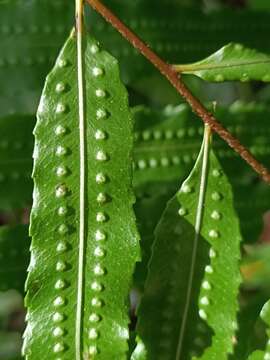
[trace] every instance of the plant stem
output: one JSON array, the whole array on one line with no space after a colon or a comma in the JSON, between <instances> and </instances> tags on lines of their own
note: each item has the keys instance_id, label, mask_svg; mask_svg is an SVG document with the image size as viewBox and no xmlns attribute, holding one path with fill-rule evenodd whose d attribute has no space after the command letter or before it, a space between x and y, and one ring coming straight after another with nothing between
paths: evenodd
<instances>
[{"instance_id":1,"label":"plant stem","mask_svg":"<svg viewBox=\"0 0 270 360\"><path fill-rule=\"evenodd\" d=\"M98 0L85 0L99 13L128 41L159 70L162 75L165 76L177 91L189 104L194 112L202 119L205 124L208 124L212 131L215 132L236 152L261 176L264 181L270 184L270 173L249 151L249 150L242 145L237 138L232 135L228 130L221 125L212 113L208 111L200 101L191 92L184 83L180 76L173 68L173 67L165 62L136 35L116 16L103 4Z\"/></svg>"},{"instance_id":2,"label":"plant stem","mask_svg":"<svg viewBox=\"0 0 270 360\"><path fill-rule=\"evenodd\" d=\"M85 122L84 99L83 65L83 46L82 42L83 34L83 4L84 0L76 0L76 24L77 46L77 70L78 92L78 108L80 143L80 203L79 236L78 272L77 306L76 313L75 343L75 356L76 360L81 360L81 340L82 318L83 301L84 261L85 239L85 137Z\"/></svg>"}]
</instances>

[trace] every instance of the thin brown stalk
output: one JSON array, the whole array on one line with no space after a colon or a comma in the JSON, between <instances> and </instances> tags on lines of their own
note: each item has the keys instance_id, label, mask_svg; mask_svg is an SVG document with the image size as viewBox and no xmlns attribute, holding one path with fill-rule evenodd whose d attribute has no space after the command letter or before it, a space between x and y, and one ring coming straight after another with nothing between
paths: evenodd
<instances>
[{"instance_id":1,"label":"thin brown stalk","mask_svg":"<svg viewBox=\"0 0 270 360\"><path fill-rule=\"evenodd\" d=\"M129 42L160 71L160 73L168 79L168 80L182 97L189 103L193 111L202 119L204 123L209 125L211 129L215 132L236 152L258 173L265 182L270 183L270 174L266 167L265 167L250 153L248 149L241 144L238 139L234 136L224 127L220 123L211 112L208 111L200 101L191 92L184 83L179 74L174 70L172 66L168 64L164 61L148 46L136 35L116 16L103 4L98 0L86 0L91 6L93 8L99 13Z\"/></svg>"}]
</instances>

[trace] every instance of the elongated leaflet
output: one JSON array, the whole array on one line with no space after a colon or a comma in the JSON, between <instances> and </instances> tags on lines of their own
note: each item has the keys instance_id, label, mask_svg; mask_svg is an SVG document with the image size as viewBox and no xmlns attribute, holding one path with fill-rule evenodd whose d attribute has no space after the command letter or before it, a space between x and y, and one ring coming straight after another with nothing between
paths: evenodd
<instances>
[{"instance_id":1,"label":"elongated leaflet","mask_svg":"<svg viewBox=\"0 0 270 360\"><path fill-rule=\"evenodd\" d=\"M270 328L269 330L270 324L270 301L268 301L264 306L261 312L260 316L267 326L267 342L264 351L260 350L253 352L248 358L248 360L266 360L270 359Z\"/></svg>"},{"instance_id":2,"label":"elongated leaflet","mask_svg":"<svg viewBox=\"0 0 270 360\"><path fill-rule=\"evenodd\" d=\"M168 204L155 233L156 237L153 247L152 257L150 261L144 296L139 311L138 334L144 343L149 359L175 360L196 358L205 359L227 359L228 354L233 351L233 338L236 328L237 296L240 279L238 264L240 256L239 244L241 239L238 220L234 211L231 188L223 171L211 149L207 167L205 141L195 166L187 180L183 184L180 190Z\"/></svg>"},{"instance_id":3,"label":"elongated leaflet","mask_svg":"<svg viewBox=\"0 0 270 360\"><path fill-rule=\"evenodd\" d=\"M257 80L266 82L270 82L270 56L267 54L261 53L253 49L245 48L242 44L236 43L230 43L205 59L196 63L184 65L174 65L175 70L184 73L190 73L198 76L208 81L218 82L238 80L239 81L246 82L252 80Z\"/></svg>"},{"instance_id":4,"label":"elongated leaflet","mask_svg":"<svg viewBox=\"0 0 270 360\"><path fill-rule=\"evenodd\" d=\"M36 140L34 154L34 202L31 217L32 252L28 278L26 304L28 308L28 325L25 333L24 352L27 359L51 359L56 358L77 359L126 359L128 328L128 305L127 298L134 265L139 256L138 238L133 211L134 196L131 189L131 172L133 139L132 135L133 123L128 106L127 93L120 81L117 61L101 49L98 43L88 35L82 38L82 51L85 127L85 154L83 159L80 151L82 138L79 131L79 117L76 37L74 30L60 54L53 70L48 76L38 111L38 121L34 132ZM80 241L79 231L84 220L84 242ZM82 175L85 185L84 198L86 204L82 204ZM85 173L79 170L84 161Z\"/></svg>"}]
</instances>

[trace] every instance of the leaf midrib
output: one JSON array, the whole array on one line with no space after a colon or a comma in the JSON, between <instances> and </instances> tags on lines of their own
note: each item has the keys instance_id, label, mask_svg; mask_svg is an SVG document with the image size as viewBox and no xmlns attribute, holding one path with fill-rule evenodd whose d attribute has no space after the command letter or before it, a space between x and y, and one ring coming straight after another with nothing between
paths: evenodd
<instances>
[{"instance_id":1,"label":"leaf midrib","mask_svg":"<svg viewBox=\"0 0 270 360\"><path fill-rule=\"evenodd\" d=\"M185 334L186 323L189 310L195 269L195 265L197 256L198 243L200 235L202 225L204 209L204 203L206 191L208 170L209 154L210 140L211 132L210 128L206 125L203 146L203 158L201 172L201 176L199 192L195 223L195 229L192 254L190 271L189 276L188 283L188 287L185 306L184 310L183 319L180 330L179 335L177 347L175 360L180 360L182 351L183 342Z\"/></svg>"},{"instance_id":2,"label":"leaf midrib","mask_svg":"<svg viewBox=\"0 0 270 360\"><path fill-rule=\"evenodd\" d=\"M79 143L80 161L79 165L80 169L79 205L79 244L78 267L77 302L75 336L75 356L76 360L81 360L82 324L83 300L83 296L84 288L83 290L84 270L85 246L86 231L85 226L85 213L86 209L85 205L86 183L86 142L85 119L84 99L85 99L84 89L83 54L83 0L76 0L76 31L77 53L77 70L78 92L78 107L79 129Z\"/></svg>"},{"instance_id":3,"label":"leaf midrib","mask_svg":"<svg viewBox=\"0 0 270 360\"><path fill-rule=\"evenodd\" d=\"M270 64L270 57L269 60L267 60L244 62L235 63L233 62L221 65L222 64L194 64L180 65L176 65L175 68L179 71L185 72L186 73L190 72L191 73L196 71L209 70L213 70L224 69L234 67L246 66L250 66L262 64Z\"/></svg>"}]
</instances>

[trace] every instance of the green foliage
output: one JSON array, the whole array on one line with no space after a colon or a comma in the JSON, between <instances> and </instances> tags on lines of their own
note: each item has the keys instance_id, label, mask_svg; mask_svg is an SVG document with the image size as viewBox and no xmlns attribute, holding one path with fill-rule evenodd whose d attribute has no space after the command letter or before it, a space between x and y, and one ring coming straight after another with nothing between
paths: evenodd
<instances>
[{"instance_id":1,"label":"green foliage","mask_svg":"<svg viewBox=\"0 0 270 360\"><path fill-rule=\"evenodd\" d=\"M172 63L189 63L208 56L219 48L232 41L263 52L270 53L270 47L268 39L269 29L269 23L268 14L264 12L256 12L248 10L240 12L225 10L208 14L202 13L197 6L192 8L182 7L183 1L157 1L153 7L152 1L124 1L110 0L105 2L138 34L165 59ZM0 82L6 85L1 89L0 104L0 116L5 115L11 112L22 113L35 113L45 77L55 61L58 51L62 45L73 23L74 5L73 1L55 0L8 0L0 3L1 42L0 47L2 56L0 63ZM179 99L165 81L161 80L156 71L115 31L92 10L87 20L90 30L115 57L119 59L123 81L131 87L151 98L157 99L163 103L170 102L178 103Z\"/></svg>"},{"instance_id":2,"label":"green foliage","mask_svg":"<svg viewBox=\"0 0 270 360\"><path fill-rule=\"evenodd\" d=\"M168 82L118 33L85 3L85 29L82 46L82 84L78 79L76 33L74 29L57 58L57 54L74 23L74 1L56 0L0 0L0 81L0 225L0 277L0 360L18 359L24 330L22 296L27 266L29 270L26 286L27 324L24 337L24 358L30 360L210 360L266 360L270 358L269 343L269 240L270 229L266 214L269 209L270 189L225 142L213 133L210 147L208 132L201 148L204 129L200 120L175 92ZM180 64L179 69L194 76L181 76L189 88L265 167L270 167L269 126L270 79L269 58L269 4L262 0L247 0L240 11L236 11L236 2L217 0L103 0L109 7L169 64ZM29 211L31 206L31 261L28 235ZM34 188L32 205L32 153L34 147ZM36 120L34 116L46 76L46 80ZM32 134L35 125L35 148Z\"/></svg>"},{"instance_id":3,"label":"green foliage","mask_svg":"<svg viewBox=\"0 0 270 360\"><path fill-rule=\"evenodd\" d=\"M270 356L270 345L268 340L267 344L265 351L257 351L253 353L252 354L248 359L249 360L267 360ZM268 329L270 325L270 301L268 301L264 306L262 310L260 315L262 319L266 324ZM267 331L268 339L269 341L270 333L269 329Z\"/></svg>"},{"instance_id":4,"label":"green foliage","mask_svg":"<svg viewBox=\"0 0 270 360\"><path fill-rule=\"evenodd\" d=\"M201 61L192 64L184 65L176 65L175 69L180 72L188 74L193 74L207 81L218 82L240 80L244 82L252 80L258 80L266 82L270 82L270 56L259 52L253 49L245 48L240 44L230 43L219 50L212 55Z\"/></svg>"},{"instance_id":5,"label":"green foliage","mask_svg":"<svg viewBox=\"0 0 270 360\"><path fill-rule=\"evenodd\" d=\"M85 177L87 189L84 221L87 225L84 245L83 280L77 274L82 260L78 256L79 241L80 207L78 180L80 176L78 163L81 161L79 151L80 146L77 119L76 39L73 32L57 59L55 67L48 77L39 107L37 124L35 130L34 201L32 211L30 232L33 239L31 250L32 254L27 283L27 291L28 323L25 335L24 353L28 359L48 359L61 354L70 359L75 359L75 340L81 338L85 358L92 358L96 353L100 353L103 359L124 359L127 350L128 328L128 311L127 300L134 264L139 259L138 240L132 206L134 199L131 188L131 153L133 140L132 133L133 122L128 106L126 91L120 82L117 61L101 49L94 39L87 37L84 41L84 47L86 103L86 159L87 173ZM46 346L47 352L45 354L42 346ZM42 326L46 318L47 326ZM77 315L74 307L77 303ZM78 306L81 313L78 318Z\"/></svg>"},{"instance_id":6,"label":"green foliage","mask_svg":"<svg viewBox=\"0 0 270 360\"><path fill-rule=\"evenodd\" d=\"M238 264L240 253L239 243L241 239L238 220L234 211L231 188L221 167L211 150L208 167L207 162L208 153L206 139L195 166L187 180L183 184L178 192L169 203L156 229L152 255L149 266L149 271L139 312L138 332L145 345L149 359L173 359L188 358L191 354L202 359L226 359L228 353L232 353L232 337L236 329L236 317L237 305L236 300L240 279ZM210 332L208 326L213 330L212 343L210 347ZM201 357L202 350L206 350Z\"/></svg>"}]
</instances>

